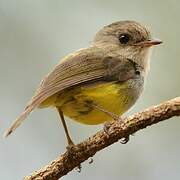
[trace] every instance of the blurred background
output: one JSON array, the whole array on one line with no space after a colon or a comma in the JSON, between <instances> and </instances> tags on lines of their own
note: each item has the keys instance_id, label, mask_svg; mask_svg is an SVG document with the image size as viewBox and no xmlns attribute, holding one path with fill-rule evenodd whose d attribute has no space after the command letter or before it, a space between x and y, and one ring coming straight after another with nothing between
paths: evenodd
<instances>
[{"instance_id":1,"label":"blurred background","mask_svg":"<svg viewBox=\"0 0 180 180\"><path fill-rule=\"evenodd\" d=\"M66 0L33 0L29 1L19 0L0 0L0 137L0 179L12 180L21 179L25 176L45 165L65 151L66 141L63 129L59 121L57 113L52 109L35 110L17 131L7 139L3 139L2 135L5 130L19 114L23 109L27 102L33 94L43 76L47 74L59 61L64 56L80 48L88 46L94 35L103 26L115 21L124 20L135 20L149 27L154 37L161 39L164 43L154 49L151 64L151 70L146 83L146 87L143 95L137 103L129 112L131 114L150 106L180 95L180 52L179 48L180 36L180 25L179 21L180 13L179 9L180 1L176 0L148 0L150 1L138 0L131 1L123 0L78 0L74 1ZM150 127L135 134L130 140L129 144L124 145L117 143L94 155L94 163L89 165L88 162L83 163L81 174L74 170L62 179L68 180L75 179L82 180L86 178L86 180L112 179L141 180L161 179L165 180L174 179L180 179L180 118L173 118L171 119ZM79 124L69 119L67 122L74 140L77 143L100 130L103 126L87 126Z\"/></svg>"}]
</instances>

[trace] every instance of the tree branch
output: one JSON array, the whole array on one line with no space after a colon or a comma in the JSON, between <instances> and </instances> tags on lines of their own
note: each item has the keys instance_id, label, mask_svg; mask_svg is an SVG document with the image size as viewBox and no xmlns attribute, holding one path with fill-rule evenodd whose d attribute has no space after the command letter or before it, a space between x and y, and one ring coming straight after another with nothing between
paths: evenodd
<instances>
[{"instance_id":1,"label":"tree branch","mask_svg":"<svg viewBox=\"0 0 180 180\"><path fill-rule=\"evenodd\" d=\"M143 111L129 117L125 119L124 123L120 123L117 121L112 121L108 130L108 134L103 131L99 131L94 135L81 143L76 145L71 149L63 154L55 160L48 165L41 169L32 173L32 175L24 177L24 180L57 180L61 177L65 175L90 157L94 156L97 152L112 144L125 137L127 138L134 133L149 126L170 118L174 116L180 116L180 97L167 101L159 105L151 107Z\"/></svg>"}]
</instances>

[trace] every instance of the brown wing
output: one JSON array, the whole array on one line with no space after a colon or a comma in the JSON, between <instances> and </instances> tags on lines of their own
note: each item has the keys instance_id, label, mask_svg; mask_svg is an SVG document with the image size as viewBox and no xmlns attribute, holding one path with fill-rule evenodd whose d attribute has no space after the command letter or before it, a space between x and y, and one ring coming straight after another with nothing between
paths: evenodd
<instances>
[{"instance_id":1,"label":"brown wing","mask_svg":"<svg viewBox=\"0 0 180 180\"><path fill-rule=\"evenodd\" d=\"M69 56L64 58L55 68L55 69L44 78L41 83L40 86L31 100L28 104L24 111L16 120L9 129L5 132L5 136L7 136L13 132L29 114L31 112L37 107L47 98L56 93L69 87L85 82L103 77L105 73L106 72L105 67L102 62L103 57L103 53L99 49L90 47L92 48L83 49Z\"/></svg>"},{"instance_id":2,"label":"brown wing","mask_svg":"<svg viewBox=\"0 0 180 180\"><path fill-rule=\"evenodd\" d=\"M105 79L103 80L112 81L116 80L119 81L123 81L131 78L134 74L134 67L132 63L126 59L109 57L106 57L105 53L101 50L96 47L92 47L90 48L81 50L63 59L55 68L55 69L44 78L34 96L28 104L24 111L17 119L7 131L4 136L7 136L13 132L29 114L31 112L37 107L46 99L56 93L65 89L81 83L88 82L94 80ZM133 73L126 73L131 69ZM126 69L127 66L131 68ZM124 73L117 73L122 71Z\"/></svg>"}]
</instances>

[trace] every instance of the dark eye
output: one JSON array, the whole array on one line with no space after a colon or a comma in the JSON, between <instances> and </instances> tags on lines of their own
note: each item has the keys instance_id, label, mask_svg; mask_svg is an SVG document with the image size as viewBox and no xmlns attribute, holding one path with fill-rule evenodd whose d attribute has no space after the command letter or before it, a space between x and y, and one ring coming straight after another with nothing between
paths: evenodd
<instances>
[{"instance_id":1,"label":"dark eye","mask_svg":"<svg viewBox=\"0 0 180 180\"><path fill-rule=\"evenodd\" d=\"M121 44L127 44L129 42L130 38L131 37L127 34L122 34L119 36L119 40Z\"/></svg>"}]
</instances>

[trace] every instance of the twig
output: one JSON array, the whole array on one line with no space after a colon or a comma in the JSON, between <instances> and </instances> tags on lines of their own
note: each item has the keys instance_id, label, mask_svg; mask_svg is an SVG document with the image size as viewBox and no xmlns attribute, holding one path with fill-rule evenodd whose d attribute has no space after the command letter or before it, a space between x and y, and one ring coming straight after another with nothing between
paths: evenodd
<instances>
[{"instance_id":1,"label":"twig","mask_svg":"<svg viewBox=\"0 0 180 180\"><path fill-rule=\"evenodd\" d=\"M61 177L65 175L83 162L89 158L93 156L99 151L112 144L123 138L128 137L134 133L149 126L170 118L174 116L180 116L180 97L177 98L167 101L159 105L151 107L143 111L129 117L125 119L124 123L120 123L116 121L111 122L110 127L108 131L108 136L104 131L100 131L91 137L79 144L75 146L67 152L67 151L55 160L48 165L41 169L32 173L33 174L24 178L26 180L57 180Z\"/></svg>"}]
</instances>

